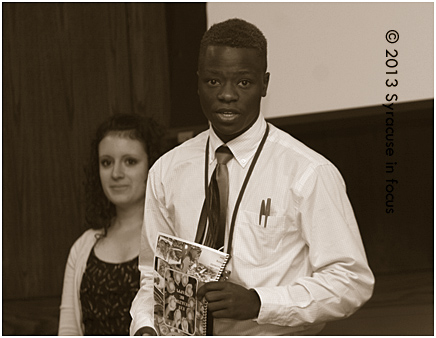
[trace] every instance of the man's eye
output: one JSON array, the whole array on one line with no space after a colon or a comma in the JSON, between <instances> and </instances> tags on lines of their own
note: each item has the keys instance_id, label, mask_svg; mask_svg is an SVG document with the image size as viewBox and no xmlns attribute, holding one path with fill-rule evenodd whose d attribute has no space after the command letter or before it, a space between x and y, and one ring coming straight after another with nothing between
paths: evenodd
<instances>
[{"instance_id":1,"label":"man's eye","mask_svg":"<svg viewBox=\"0 0 436 338\"><path fill-rule=\"evenodd\" d=\"M218 80L214 79L212 79L208 81L209 84L213 86L216 86L218 84Z\"/></svg>"},{"instance_id":2,"label":"man's eye","mask_svg":"<svg viewBox=\"0 0 436 338\"><path fill-rule=\"evenodd\" d=\"M250 81L248 80L241 80L239 83L240 86L243 87L247 87L250 83Z\"/></svg>"}]
</instances>

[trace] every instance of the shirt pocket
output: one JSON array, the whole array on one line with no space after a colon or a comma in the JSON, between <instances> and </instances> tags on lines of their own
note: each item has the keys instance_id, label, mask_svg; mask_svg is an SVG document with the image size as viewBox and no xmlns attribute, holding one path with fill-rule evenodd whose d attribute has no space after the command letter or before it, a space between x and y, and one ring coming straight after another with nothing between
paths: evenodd
<instances>
[{"instance_id":1,"label":"shirt pocket","mask_svg":"<svg viewBox=\"0 0 436 338\"><path fill-rule=\"evenodd\" d=\"M275 261L280 253L282 245L286 242L286 236L289 236L290 231L297 230L290 224L286 224L286 216L269 216L267 222L267 226L259 225L259 214L248 211L240 210L238 213L238 219L235 225L235 230L233 246L233 257L243 262L252 266L263 266L271 264Z\"/></svg>"}]
</instances>

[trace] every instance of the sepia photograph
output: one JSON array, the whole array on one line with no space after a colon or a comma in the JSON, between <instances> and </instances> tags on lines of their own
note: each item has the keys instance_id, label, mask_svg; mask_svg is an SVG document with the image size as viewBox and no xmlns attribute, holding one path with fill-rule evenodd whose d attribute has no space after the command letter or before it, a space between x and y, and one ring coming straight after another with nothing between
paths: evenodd
<instances>
[{"instance_id":1,"label":"sepia photograph","mask_svg":"<svg viewBox=\"0 0 436 338\"><path fill-rule=\"evenodd\" d=\"M434 336L434 2L2 2L2 334L7 336L94 335L199 335L248 336L303 335L336 336ZM207 248L212 255L225 256L225 262L216 265L220 273L213 281L199 281L187 269L199 254L182 246L177 257L181 272L165 269L172 253L169 241L158 241L158 234ZM172 298L161 284L168 278L173 280Z\"/></svg>"}]
</instances>

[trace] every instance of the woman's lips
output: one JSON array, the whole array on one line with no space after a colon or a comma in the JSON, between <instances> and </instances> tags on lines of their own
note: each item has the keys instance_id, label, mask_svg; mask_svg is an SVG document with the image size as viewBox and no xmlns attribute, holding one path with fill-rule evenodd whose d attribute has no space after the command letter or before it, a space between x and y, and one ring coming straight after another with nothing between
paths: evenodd
<instances>
[{"instance_id":1,"label":"woman's lips","mask_svg":"<svg viewBox=\"0 0 436 338\"><path fill-rule=\"evenodd\" d=\"M128 185L120 185L116 186L111 186L110 188L115 191L122 191L127 189L128 187Z\"/></svg>"}]
</instances>

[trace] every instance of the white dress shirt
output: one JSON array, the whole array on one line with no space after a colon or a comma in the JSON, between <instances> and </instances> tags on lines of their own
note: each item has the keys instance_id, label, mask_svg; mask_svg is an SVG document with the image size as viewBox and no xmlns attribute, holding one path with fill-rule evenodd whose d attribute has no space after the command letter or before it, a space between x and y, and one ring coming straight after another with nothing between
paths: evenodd
<instances>
[{"instance_id":1,"label":"white dress shirt","mask_svg":"<svg viewBox=\"0 0 436 338\"><path fill-rule=\"evenodd\" d=\"M231 257L227 267L231 270L229 281L257 291L261 301L260 311L257 318L251 320L215 319L214 335L286 335L315 334L321 330L325 322L350 316L372 296L374 278L368 264L354 214L347 196L344 182L339 172L329 161L288 134L271 125L268 137L249 181L237 213L233 238ZM149 172L146 196L144 221L139 268L141 272L141 288L133 302L131 335L144 326L153 326L153 259L158 231L194 241L205 194L204 180L205 164L205 146L209 136L209 180L216 165L215 150L223 144L211 128L204 132L170 151L157 161ZM226 252L230 224L236 200L249 167L266 128L266 122L261 114L254 125L248 131L226 144L235 156L227 164L229 172L229 195L225 242ZM261 202L271 198L271 208L266 227L258 222Z\"/></svg>"}]
</instances>

